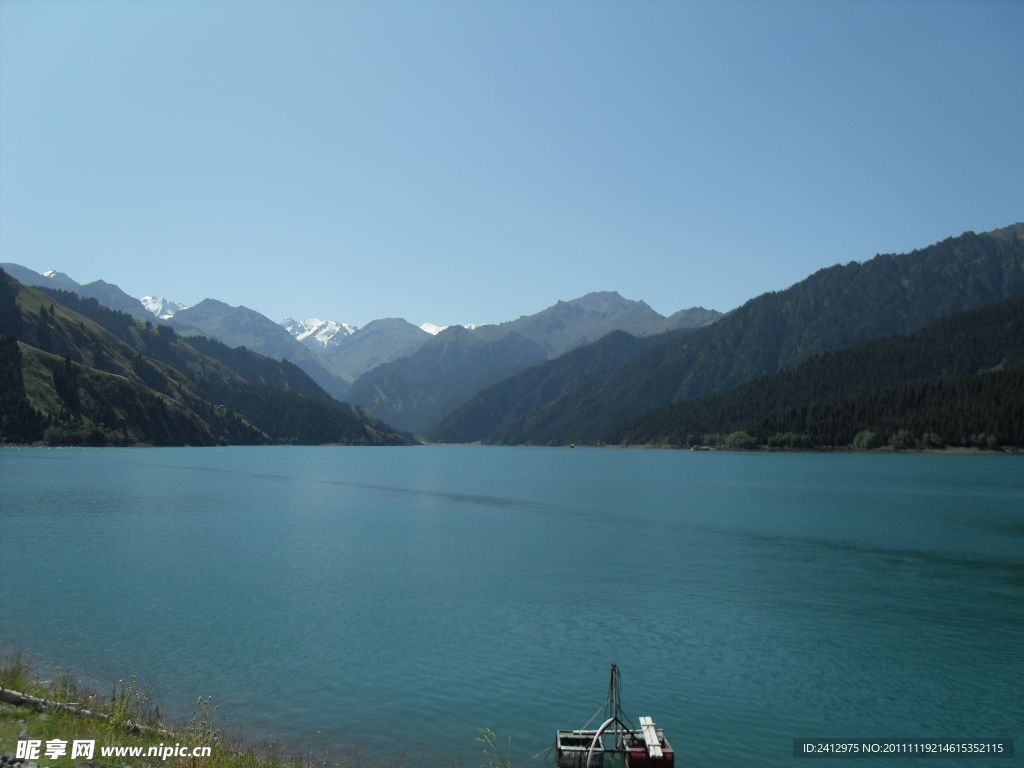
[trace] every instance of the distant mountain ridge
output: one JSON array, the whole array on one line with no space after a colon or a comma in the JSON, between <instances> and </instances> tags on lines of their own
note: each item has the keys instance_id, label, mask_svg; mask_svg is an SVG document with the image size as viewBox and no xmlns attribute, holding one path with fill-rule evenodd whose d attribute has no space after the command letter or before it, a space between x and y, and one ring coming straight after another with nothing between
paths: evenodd
<instances>
[{"instance_id":1,"label":"distant mountain ridge","mask_svg":"<svg viewBox=\"0 0 1024 768\"><path fill-rule=\"evenodd\" d=\"M355 332L357 328L351 325L328 320L322 320L314 318L298 320L288 317L278 323L295 338L313 351L320 352L327 348L336 335L342 338Z\"/></svg>"},{"instance_id":2,"label":"distant mountain ridge","mask_svg":"<svg viewBox=\"0 0 1024 768\"><path fill-rule=\"evenodd\" d=\"M514 331L494 341L487 341L460 326L451 326L428 340L415 353L381 365L357 379L347 394L351 401L365 406L389 423L395 424L399 429L419 433L426 431L450 411L479 390L516 373L525 367L547 360L546 350L537 343Z\"/></svg>"},{"instance_id":3,"label":"distant mountain ridge","mask_svg":"<svg viewBox=\"0 0 1024 768\"><path fill-rule=\"evenodd\" d=\"M712 324L643 351L600 379L582 382L565 391L552 390L552 399L512 418L509 404L523 401L526 392L508 393L494 403L505 403L503 412L490 412L486 419L503 427L479 440L509 444L543 444L594 443L623 424L654 408L725 391L762 375L795 365L815 354L881 336L914 331L947 314L989 304L1024 293L1024 223L980 235L970 232L904 255L880 255L864 263L853 262L823 269L783 291L762 294ZM444 422L448 435L478 434L478 428L453 418ZM479 416L467 411L464 418L479 421Z\"/></svg>"},{"instance_id":4,"label":"distant mountain ridge","mask_svg":"<svg viewBox=\"0 0 1024 768\"><path fill-rule=\"evenodd\" d=\"M344 338L335 337L322 354L348 381L353 381L366 372L380 365L414 353L431 338L430 334L401 318L385 318L372 321Z\"/></svg>"},{"instance_id":5,"label":"distant mountain ridge","mask_svg":"<svg viewBox=\"0 0 1024 768\"><path fill-rule=\"evenodd\" d=\"M639 336L671 326L682 328L716 320L722 313L697 307L677 313L672 321L656 312L643 302L627 300L615 292L596 292L568 301L562 301L536 314L498 325L479 326L471 330L456 325L441 331L412 355L363 373L348 393L349 399L365 406L399 428L425 434L448 414L479 391L553 357L592 343L615 331L630 331Z\"/></svg>"},{"instance_id":6,"label":"distant mountain ridge","mask_svg":"<svg viewBox=\"0 0 1024 768\"><path fill-rule=\"evenodd\" d=\"M233 346L245 346L269 357L289 360L300 366L334 397L343 398L354 376L344 377L326 360L306 348L278 325L259 313L244 307L234 307L210 298L191 308L161 297L146 296L145 302L130 296L115 285L98 280L83 286L63 273L51 271L41 274L17 264L7 263L0 266L10 275L24 284L70 291L84 297L95 298L105 307L128 313L137 320L170 324L182 333L199 332Z\"/></svg>"},{"instance_id":7,"label":"distant mountain ridge","mask_svg":"<svg viewBox=\"0 0 1024 768\"><path fill-rule=\"evenodd\" d=\"M428 440L441 443L504 442L507 434L515 434L520 419L539 407L551 402L577 385L603 378L647 349L665 343L668 337L662 335L637 338L623 331L613 331L592 344L577 348L543 364L533 366L477 392L448 414L426 435ZM670 333L687 333L685 329Z\"/></svg>"},{"instance_id":8,"label":"distant mountain ridge","mask_svg":"<svg viewBox=\"0 0 1024 768\"><path fill-rule=\"evenodd\" d=\"M814 356L896 334L910 334L942 318L1024 294L1024 223L980 234L969 232L905 254L882 254L873 259L825 268L784 290L757 296L726 315L696 306L664 318L644 302L628 300L613 292L595 292L505 323L475 327L418 327L399 318L379 319L350 333L340 323L295 321L290 330L252 310L208 299L162 320L118 288L101 280L82 286L58 271L40 274L12 264L10 269L52 292L66 286L107 306L119 305L134 318L145 319L145 344L158 344L161 322L189 335L201 334L232 347L294 362L334 397L344 397L399 427L442 441L553 445L596 442L664 407L724 394L769 374L792 369ZM30 380L46 367L56 378L80 375L71 367L60 373L52 360L21 349ZM223 395L256 414L268 397L250 392L255 401L232 390ZM59 328L68 344L75 331L63 321L48 323L42 316L25 321L45 335L47 327ZM1002 380L983 396L998 399L1010 384ZM920 390L937 403L954 390ZM86 371L80 376L98 386L100 380ZM193 386L181 380L174 387Z\"/></svg>"},{"instance_id":9,"label":"distant mountain ridge","mask_svg":"<svg viewBox=\"0 0 1024 768\"><path fill-rule=\"evenodd\" d=\"M27 286L50 287L75 292L82 296L96 299L105 306L127 313L140 320L152 320L153 316L141 302L123 291L118 286L99 280L83 285L79 284L64 273L51 270L41 274L16 264L2 263L0 268Z\"/></svg>"},{"instance_id":10,"label":"distant mountain ridge","mask_svg":"<svg viewBox=\"0 0 1024 768\"><path fill-rule=\"evenodd\" d=\"M451 326L441 326L428 322L420 325L419 327L423 330L432 335L436 335ZM468 330L474 330L482 326L475 324L462 324L461 327Z\"/></svg>"},{"instance_id":11,"label":"distant mountain ridge","mask_svg":"<svg viewBox=\"0 0 1024 768\"><path fill-rule=\"evenodd\" d=\"M177 312L189 308L182 304L168 300L162 296L144 296L140 300L146 310L158 318L164 320L169 319L174 316Z\"/></svg>"},{"instance_id":12,"label":"distant mountain ridge","mask_svg":"<svg viewBox=\"0 0 1024 768\"><path fill-rule=\"evenodd\" d=\"M298 341L324 358L336 374L348 385L364 373L380 365L413 353L429 339L430 335L402 318L387 318L375 320L360 328L348 324L316 319L298 320L286 318L279 323Z\"/></svg>"},{"instance_id":13,"label":"distant mountain ridge","mask_svg":"<svg viewBox=\"0 0 1024 768\"><path fill-rule=\"evenodd\" d=\"M0 268L23 284L33 286L48 286L70 291L77 291L82 286L64 273L50 270L44 273L39 273L17 264L11 263L0 263Z\"/></svg>"},{"instance_id":14,"label":"distant mountain ridge","mask_svg":"<svg viewBox=\"0 0 1024 768\"><path fill-rule=\"evenodd\" d=\"M591 292L581 297L567 301L559 301L554 305L533 315L525 316L504 323L478 327L477 332L484 340L494 340L514 331L544 346L549 358L557 357L572 349L595 341L613 331L624 331L634 336L645 336L707 323L721 317L722 313L697 307L675 313L669 318L663 317L644 302L625 299L615 291Z\"/></svg>"},{"instance_id":15,"label":"distant mountain ridge","mask_svg":"<svg viewBox=\"0 0 1024 768\"><path fill-rule=\"evenodd\" d=\"M80 295L95 298L105 306L126 312L138 320L169 324L184 335L202 334L231 346L243 346L270 357L295 362L335 397L347 398L350 385L379 366L416 354L425 343L449 328L425 322L420 328L400 318L377 319L361 328L328 320L287 318L278 324L244 306L234 307L211 298L189 308L160 296L147 296L140 300L101 280L83 286L61 272L40 274L16 264L7 264L9 274L29 284L73 291ZM710 322L722 313L697 307L663 317L641 301L628 301L615 292L595 292L574 300L564 301L535 314L497 325L462 325L485 343L495 343L514 333L540 346L548 358L593 342L612 330L625 330L635 335L649 335ZM426 407L433 413L437 402L450 402L452 392L465 393L466 381L493 382L494 375L515 373L538 360L522 353L521 342L498 345L513 355L505 362L478 349L462 351L467 361L476 354L484 368L472 372L462 367L457 381L435 380L446 393L432 397L405 391L404 375L416 376L427 369L420 365L407 366L402 377L396 378L394 368L382 373L388 384L358 389L367 407L383 408L404 423L423 423L404 409ZM415 389L424 387L427 380L408 383ZM406 403L399 411L393 410L397 402ZM389 398L393 406L382 405ZM460 357L447 352L449 359Z\"/></svg>"},{"instance_id":16,"label":"distant mountain ridge","mask_svg":"<svg viewBox=\"0 0 1024 768\"><path fill-rule=\"evenodd\" d=\"M328 363L293 338L286 330L263 315L244 306L232 307L226 303L211 299L205 299L196 305L180 311L166 322L180 332L198 331L204 335L217 339L231 347L244 346L266 357L289 360L300 367L331 395L340 399L344 397L348 388L346 383Z\"/></svg>"}]
</instances>

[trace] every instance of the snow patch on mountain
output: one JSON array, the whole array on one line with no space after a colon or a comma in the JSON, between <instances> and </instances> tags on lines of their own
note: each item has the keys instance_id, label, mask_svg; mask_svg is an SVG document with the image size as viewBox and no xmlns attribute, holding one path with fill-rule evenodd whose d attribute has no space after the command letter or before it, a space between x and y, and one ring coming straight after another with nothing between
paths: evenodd
<instances>
[{"instance_id":1,"label":"snow patch on mountain","mask_svg":"<svg viewBox=\"0 0 1024 768\"><path fill-rule=\"evenodd\" d=\"M439 326L435 324L427 322L420 326L421 329L432 335L436 335L450 326ZM481 326L474 324L466 324L461 326L468 330L473 330Z\"/></svg>"},{"instance_id":2,"label":"snow patch on mountain","mask_svg":"<svg viewBox=\"0 0 1024 768\"><path fill-rule=\"evenodd\" d=\"M357 328L349 324L315 318L298 320L288 317L278 323L287 330L294 338L308 347L317 350L325 349L336 337L342 338L351 335L356 332Z\"/></svg>"},{"instance_id":3,"label":"snow patch on mountain","mask_svg":"<svg viewBox=\"0 0 1024 768\"><path fill-rule=\"evenodd\" d=\"M162 296L145 296L140 300L146 310L150 312L160 319L168 319L174 316L177 312L189 308L182 304L168 300Z\"/></svg>"}]
</instances>

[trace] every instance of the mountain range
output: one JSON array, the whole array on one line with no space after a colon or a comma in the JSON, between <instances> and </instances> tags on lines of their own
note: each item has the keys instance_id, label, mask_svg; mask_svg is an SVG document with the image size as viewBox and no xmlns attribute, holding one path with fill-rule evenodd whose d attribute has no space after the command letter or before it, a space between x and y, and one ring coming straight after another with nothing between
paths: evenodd
<instances>
[{"instance_id":1,"label":"mountain range","mask_svg":"<svg viewBox=\"0 0 1024 768\"><path fill-rule=\"evenodd\" d=\"M226 303L211 299L205 299L196 305L179 311L166 322L177 331L186 335L198 333L221 341L231 347L244 346L269 358L290 360L301 368L332 396L343 398L347 389L347 385L330 363L298 342L281 326L259 313L244 306L232 307Z\"/></svg>"},{"instance_id":2,"label":"mountain range","mask_svg":"<svg viewBox=\"0 0 1024 768\"><path fill-rule=\"evenodd\" d=\"M516 374L523 370L560 356L573 349L586 346L614 331L629 332L639 336L692 327L716 320L722 313L693 307L666 319L643 302L627 300L615 292L595 292L570 301L561 301L538 313L501 324L479 326L471 330L460 326L446 328L424 343L413 353L375 367L358 378L346 395L350 401L361 404L399 428L425 435L451 411L482 389Z\"/></svg>"},{"instance_id":3,"label":"mountain range","mask_svg":"<svg viewBox=\"0 0 1024 768\"><path fill-rule=\"evenodd\" d=\"M115 285L99 280L83 285L78 283L62 272L50 271L39 273L19 265L11 263L0 263L0 268L20 282L28 286L49 287L74 292L83 297L94 298L106 307L124 312L139 320L154 320L155 316L140 300L130 296Z\"/></svg>"},{"instance_id":4,"label":"mountain range","mask_svg":"<svg viewBox=\"0 0 1024 768\"><path fill-rule=\"evenodd\" d=\"M602 375L580 375L579 370L600 365L601 344L585 348L574 367L557 360L483 390L444 420L429 438L438 440L471 438L492 443L554 445L599 442L621 425L668 404L724 392L760 376L794 366L816 354L882 336L913 332L945 315L993 303L1024 293L1024 223L983 234L967 233L905 255L879 255L865 263L853 262L824 269L783 291L762 294L713 323L647 348ZM537 381L546 381L544 397L538 397Z\"/></svg>"},{"instance_id":5,"label":"mountain range","mask_svg":"<svg viewBox=\"0 0 1024 768\"><path fill-rule=\"evenodd\" d=\"M301 368L332 396L364 405L404 429L426 431L477 390L533 365L594 341L616 329L642 336L707 323L721 316L717 311L693 308L664 317L641 301L629 301L613 292L592 293L570 301L562 301L540 312L496 325L439 326L428 322L418 327L398 317L375 320L360 328L331 320L286 318L278 323L247 307L230 305L208 297L190 308L157 295L136 299L102 280L83 286L61 272L38 273L16 264L5 264L6 272L27 285L56 288L95 298L105 306L128 313L138 320L167 324L184 336L200 334L234 347L243 346L271 358L289 360ZM522 338L538 347L527 353ZM410 359L435 338L441 340L426 347L415 360Z\"/></svg>"},{"instance_id":6,"label":"mountain range","mask_svg":"<svg viewBox=\"0 0 1024 768\"><path fill-rule=\"evenodd\" d=\"M933 418L957 396L972 404L945 441L1016 440L990 423L1015 408L1013 355L984 378L949 363L939 374L912 350L941 344L944 337L991 333L992 315L970 313L1024 294L1024 223L983 234L968 232L906 254L886 254L821 270L784 290L762 294L727 314L696 307L664 317L645 304L610 292L592 293L504 323L478 326L416 326L400 318L378 319L358 329L335 321L286 319L279 324L250 309L208 299L188 308L148 296L145 305L102 280L83 286L59 272L38 273L10 264L9 275L35 282L63 305L82 314L116 304L124 308L111 327L134 323L144 330L123 338L139 352L140 338L164 332L193 343L192 349L228 367L249 387L244 356L295 363L327 399L346 398L348 412L369 424L388 424L438 442L562 445L571 443L672 444L733 428L755 445L781 440L789 446L852 439L850 429L896 441L896 433L937 436ZM903 349L908 369L864 362L865 370L888 372L866 378L842 373L845 384L820 380L822 368L840 370L831 354L892 338L878 349ZM270 400L265 392L259 408L207 381L203 392L223 406L259 411L267 426ZM798 398L780 396L772 378L795 372L805 382ZM911 394L932 405L912 412L904 406ZM812 411L834 427L824 430L806 421ZM961 333L942 319L960 318L971 328ZM876 415L851 418L851 409ZM306 430L302 439L315 440L314 431ZM1008 313L1024 311L1010 301Z\"/></svg>"},{"instance_id":7,"label":"mountain range","mask_svg":"<svg viewBox=\"0 0 1024 768\"><path fill-rule=\"evenodd\" d=\"M185 305L168 300L162 296L144 296L140 300L146 310L161 320L167 320L174 316L179 310L188 309Z\"/></svg>"},{"instance_id":8,"label":"mountain range","mask_svg":"<svg viewBox=\"0 0 1024 768\"><path fill-rule=\"evenodd\" d=\"M159 296L146 296L141 300L133 298L116 286L102 281L81 285L62 272L50 271L41 273L18 264L5 263L0 266L17 281L28 286L72 291L83 297L94 298L104 306L126 312L138 320L170 325L184 335L202 334L231 346L244 346L275 358L291 360L335 397L344 397L350 383L360 375L383 362L414 351L431 336L407 321L377 321L359 330L367 330L356 343L340 348L344 334L338 334L320 349L311 338L297 339L298 322L289 330L256 311L244 306L233 307L215 299L206 299L195 306L187 307ZM354 329L344 324L334 324L339 330ZM318 330L321 337L325 336L326 326Z\"/></svg>"},{"instance_id":9,"label":"mountain range","mask_svg":"<svg viewBox=\"0 0 1024 768\"><path fill-rule=\"evenodd\" d=\"M296 320L292 318L286 318L278 323L295 339L315 351L323 351L336 336L344 337L353 334L357 329L351 325L328 320L312 319Z\"/></svg>"},{"instance_id":10,"label":"mountain range","mask_svg":"<svg viewBox=\"0 0 1024 768\"><path fill-rule=\"evenodd\" d=\"M91 297L53 287L27 287L0 269L0 377L5 385L0 393L0 442L45 442L52 445L168 445L267 444L277 442L407 445L411 442L364 410L335 400L299 368L285 360L276 361L241 347L234 349L202 336L189 341L167 326L138 321L129 314L107 308Z\"/></svg>"}]
</instances>

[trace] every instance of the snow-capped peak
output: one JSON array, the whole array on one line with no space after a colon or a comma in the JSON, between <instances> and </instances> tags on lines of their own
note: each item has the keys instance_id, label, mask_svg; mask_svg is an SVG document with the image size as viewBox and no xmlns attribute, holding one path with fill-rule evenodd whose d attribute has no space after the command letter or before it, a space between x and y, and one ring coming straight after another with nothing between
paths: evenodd
<instances>
[{"instance_id":1,"label":"snow-capped peak","mask_svg":"<svg viewBox=\"0 0 1024 768\"><path fill-rule=\"evenodd\" d=\"M439 326L435 324L427 322L420 326L421 329L432 335L436 335L450 326ZM466 324L461 326L468 330L473 330L481 326L475 324Z\"/></svg>"},{"instance_id":2,"label":"snow-capped peak","mask_svg":"<svg viewBox=\"0 0 1024 768\"><path fill-rule=\"evenodd\" d=\"M168 319L174 316L177 312L189 308L179 303L167 300L162 296L145 296L140 300L146 310L150 312L160 319Z\"/></svg>"},{"instance_id":3,"label":"snow-capped peak","mask_svg":"<svg viewBox=\"0 0 1024 768\"><path fill-rule=\"evenodd\" d=\"M324 349L337 336L344 337L352 334L358 329L350 324L313 318L301 320L286 318L279 323L297 340L314 349Z\"/></svg>"}]
</instances>

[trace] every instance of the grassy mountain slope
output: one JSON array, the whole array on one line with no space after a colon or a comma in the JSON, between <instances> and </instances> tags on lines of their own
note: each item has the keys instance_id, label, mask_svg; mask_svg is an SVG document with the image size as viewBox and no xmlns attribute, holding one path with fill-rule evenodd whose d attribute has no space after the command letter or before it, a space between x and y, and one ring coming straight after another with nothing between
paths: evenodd
<instances>
[{"instance_id":1,"label":"grassy mountain slope","mask_svg":"<svg viewBox=\"0 0 1024 768\"><path fill-rule=\"evenodd\" d=\"M40 290L10 283L6 276L0 276L0 280L7 279L8 297L0 296L0 302L6 298L18 311L13 314L17 324L11 334L27 345L96 370L121 376L136 384L142 384L158 390L180 401L184 398L197 396L193 381L188 377L188 365L172 366L152 356L142 355L140 349L129 345L102 326L62 305ZM141 337L151 337L153 346L160 346L162 340L169 344L175 342L175 333L165 326L147 328L135 325L133 320L133 329ZM200 356L196 353L189 355L196 366L200 365ZM147 342L139 339L136 346L145 347ZM221 374L228 377L231 373L225 369Z\"/></svg>"},{"instance_id":2,"label":"grassy mountain slope","mask_svg":"<svg viewBox=\"0 0 1024 768\"><path fill-rule=\"evenodd\" d=\"M0 335L0 442L31 443L42 439L48 421L32 404L26 393L23 360L20 344L13 335Z\"/></svg>"},{"instance_id":3,"label":"grassy mountain slope","mask_svg":"<svg viewBox=\"0 0 1024 768\"><path fill-rule=\"evenodd\" d=\"M296 365L286 360L273 360L242 347L231 348L216 340L200 335L181 337L165 326L155 329L149 321L140 324L127 314L105 307L94 298L84 298L75 293L51 288L39 288L45 293L63 306L89 318L109 331L138 352L166 363L183 372L193 380L199 374L206 380L212 378L227 382L239 380L299 394L324 402L332 402L333 398ZM210 365L211 359L223 365Z\"/></svg>"},{"instance_id":4,"label":"grassy mountain slope","mask_svg":"<svg viewBox=\"0 0 1024 768\"><path fill-rule=\"evenodd\" d=\"M811 417L838 407L837 414L861 393L874 392L872 408L881 425L892 420L879 410L889 400L898 403L904 392L923 391L934 399L955 389L905 389L909 386L936 379L970 378L981 373L1024 369L1024 295L992 305L950 315L912 334L886 337L814 356L795 367L770 374L720 394L674 404L652 411L606 435L603 442L614 444L692 444L706 434L728 434L742 429L764 443L778 432L806 433L822 444L848 444L856 433L871 426L862 426L867 415L855 418L856 407L850 405L848 426L833 413L820 424ZM996 424L963 426L972 432L996 433ZM951 420L962 408L962 404L951 404L947 412ZM809 406L841 400L850 401L844 406ZM920 431L942 432L933 425ZM1024 389L1015 400L1024 405ZM993 379L984 386L1002 387ZM955 440L952 430L947 440Z\"/></svg>"},{"instance_id":5,"label":"grassy mountain slope","mask_svg":"<svg viewBox=\"0 0 1024 768\"><path fill-rule=\"evenodd\" d=\"M517 420L539 407L554 400L577 385L603 378L642 352L667 340L664 336L637 338L623 331L614 331L592 344L577 348L553 360L529 368L478 392L445 417L427 436L431 441L453 443L502 441L504 434L516 428Z\"/></svg>"},{"instance_id":6,"label":"grassy mountain slope","mask_svg":"<svg viewBox=\"0 0 1024 768\"><path fill-rule=\"evenodd\" d=\"M104 328L53 301L39 290L21 286L0 272L0 333L8 333L8 362L21 363L23 396L45 420L45 433L37 437L53 444L133 444L138 442L167 445L208 445L229 442L248 444L271 442L269 437L236 414L207 402L187 375L160 361L142 356ZM13 353L10 348L10 338L21 342ZM158 330L166 335L171 329L163 328Z\"/></svg>"},{"instance_id":7,"label":"grassy mountain slope","mask_svg":"<svg viewBox=\"0 0 1024 768\"><path fill-rule=\"evenodd\" d=\"M0 272L0 334L5 334L3 367L20 367L20 376L13 376L14 399L22 410L27 404L36 415L36 429L22 435L20 426L12 436L5 431L2 439L27 442L44 440L52 444L106 444L209 445L226 443L257 444L271 442L267 435L236 414L207 402L190 379L171 366L137 353L104 328L58 304L36 289L23 287Z\"/></svg>"},{"instance_id":8,"label":"grassy mountain slope","mask_svg":"<svg viewBox=\"0 0 1024 768\"><path fill-rule=\"evenodd\" d=\"M298 368L286 362L269 360L247 350L227 350L214 342L196 342L244 368L254 380L247 380L218 359L201 351L166 326L138 323L128 316L72 294L67 300L91 313L101 323L64 306L40 290L23 286L0 271L0 332L20 341L16 354L7 343L8 359L20 365L22 393L5 400L5 418L23 412L26 399L46 421L47 440L58 443L95 443L102 438L109 444L152 442L163 444L265 443L270 441L361 444L408 444L407 440L361 410L333 400ZM120 437L97 433L94 428L113 425ZM166 409L176 418L152 424L153 414L161 416ZM194 427L196 418L206 429Z\"/></svg>"},{"instance_id":9,"label":"grassy mountain slope","mask_svg":"<svg viewBox=\"0 0 1024 768\"><path fill-rule=\"evenodd\" d=\"M132 370L146 370L137 359L139 355L147 359L167 364L188 381L194 383L198 375L213 376L226 381L239 377L230 367L206 356L167 326L155 326L149 320L141 323L126 313L108 308L92 297L84 298L73 292L44 287L37 289L53 300L52 304L87 318L128 346L135 356L130 362ZM110 362L117 359L102 348L94 349L92 356L89 349L79 346L77 354L72 354L72 359L92 367L122 374L126 366ZM56 348L57 354L69 354L76 342L73 338L68 348ZM158 388L166 388L161 382L159 374L148 374ZM37 347L42 341L37 334L35 339ZM270 369L274 368L274 361L268 361Z\"/></svg>"},{"instance_id":10,"label":"grassy mountain slope","mask_svg":"<svg viewBox=\"0 0 1024 768\"><path fill-rule=\"evenodd\" d=\"M211 409L202 415L172 398L124 377L99 371L19 343L26 395L30 404L39 412L51 416L45 429L36 439L62 445L134 445L140 443L161 446L189 445L205 446L229 443L256 445L272 442L266 434L226 408Z\"/></svg>"},{"instance_id":11,"label":"grassy mountain slope","mask_svg":"<svg viewBox=\"0 0 1024 768\"><path fill-rule=\"evenodd\" d=\"M638 355L602 380L582 384L518 419L514 429L504 433L500 442L538 444L592 443L645 412L675 402L725 391L764 374L792 366L817 353L885 335L912 332L947 314L989 304L1024 293L1024 224L985 234L968 233L904 255L880 255L865 263L853 262L824 269L786 290L758 296L712 324Z\"/></svg>"},{"instance_id":12,"label":"grassy mountain slope","mask_svg":"<svg viewBox=\"0 0 1024 768\"><path fill-rule=\"evenodd\" d=\"M484 341L472 332L459 326L452 326L433 337L414 354L382 365L360 377L352 386L348 396L356 403L364 405L388 422L414 432L425 432L451 410L479 390L516 373L528 366L546 359L546 351L534 342L517 333L511 333L493 342Z\"/></svg>"},{"instance_id":13,"label":"grassy mountain slope","mask_svg":"<svg viewBox=\"0 0 1024 768\"><path fill-rule=\"evenodd\" d=\"M275 439L303 442L339 442L346 435L360 444L404 444L407 438L395 439L394 429L365 408L336 401L299 367L287 360L273 360L243 347L231 348L216 340L201 335L181 337L168 327L154 327L148 322L140 324L124 313L108 309L92 298L83 298L74 293L50 288L41 288L49 297L98 323L140 353L170 365L201 386L205 395L257 421ZM330 406L326 408L284 400L273 389L310 398ZM284 407L295 408L304 415L300 418L279 412ZM305 425L296 431L288 431L283 425ZM366 426L358 427L350 423L352 418ZM263 404L257 407L258 398L263 398ZM246 397L238 397L243 389Z\"/></svg>"}]
</instances>

